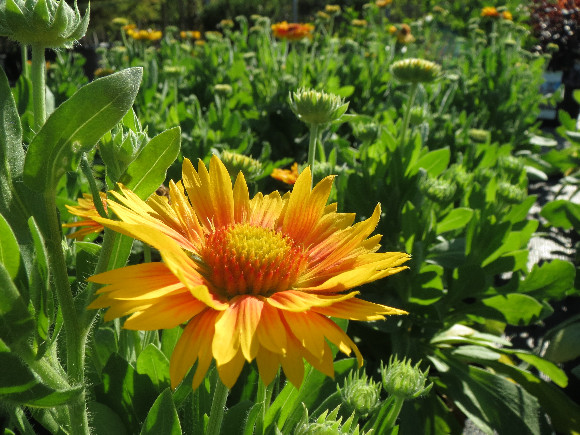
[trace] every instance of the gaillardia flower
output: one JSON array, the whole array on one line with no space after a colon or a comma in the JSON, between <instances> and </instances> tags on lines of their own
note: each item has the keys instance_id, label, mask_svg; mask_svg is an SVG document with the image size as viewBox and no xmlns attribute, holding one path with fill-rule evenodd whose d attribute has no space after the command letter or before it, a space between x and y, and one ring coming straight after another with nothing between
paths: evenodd
<instances>
[{"instance_id":1,"label":"gaillardia flower","mask_svg":"<svg viewBox=\"0 0 580 435\"><path fill-rule=\"evenodd\" d=\"M107 227L140 240L159 250L163 261L129 266L90 277L91 281L106 285L97 291L98 297L88 308L109 308L104 317L105 321L128 315L123 327L138 330L154 330L186 325L169 361L171 384L174 389L197 361L192 387L197 389L214 359L221 380L228 388L233 386L246 362L256 360L259 374L266 385L272 381L281 365L288 380L298 387L304 374L303 358L327 376L333 376L333 356L328 343L333 343L345 354L355 353L361 365L362 357L354 342L327 316L366 321L382 319L384 315L406 313L400 310L358 299L352 288L402 271L409 255L396 252L378 253L380 235L369 237L378 222L381 207L377 206L369 219L353 225L354 214L338 213L336 204L326 205L334 179L328 176L312 189L310 169L305 169L296 182L293 191L282 196L277 191L266 196L259 193L251 199L243 174L239 173L233 188L229 173L218 157L213 156L208 170L201 160L196 171L189 160L184 160L182 182L170 184L170 199L153 195L146 203L122 186L108 206L120 220L94 218Z\"/></svg>"},{"instance_id":2,"label":"gaillardia flower","mask_svg":"<svg viewBox=\"0 0 580 435\"><path fill-rule=\"evenodd\" d=\"M70 206L66 205L66 207L71 214L84 218L84 220L71 223L62 224L62 227L69 228L81 227L82 228L66 236L68 238L81 240L86 236L93 233L101 233L104 229L103 225L95 221L94 218L99 216L99 214L94 203L92 195L84 193L82 198L78 198L78 206ZM105 210L107 209L106 200L106 194L102 191L100 195Z\"/></svg>"},{"instance_id":3,"label":"gaillardia flower","mask_svg":"<svg viewBox=\"0 0 580 435\"><path fill-rule=\"evenodd\" d=\"M292 41L299 40L306 38L312 38L312 31L314 30L314 26L312 24L294 23L289 23L285 21L271 25L271 29L273 34L276 38L283 39L287 39Z\"/></svg>"}]
</instances>

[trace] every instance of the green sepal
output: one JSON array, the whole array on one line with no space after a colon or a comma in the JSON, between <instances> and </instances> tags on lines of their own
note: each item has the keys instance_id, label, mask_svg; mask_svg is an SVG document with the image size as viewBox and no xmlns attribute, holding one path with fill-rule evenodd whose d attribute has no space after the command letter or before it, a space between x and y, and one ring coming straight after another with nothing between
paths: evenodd
<instances>
[{"instance_id":1,"label":"green sepal","mask_svg":"<svg viewBox=\"0 0 580 435\"><path fill-rule=\"evenodd\" d=\"M68 171L76 171L82 153L90 151L101 137L115 125L122 118L132 105L138 90L142 75L142 68L131 68L97 80L83 87L54 111L30 144L24 163L24 181L27 186L39 192L54 192L60 177Z\"/></svg>"}]
</instances>

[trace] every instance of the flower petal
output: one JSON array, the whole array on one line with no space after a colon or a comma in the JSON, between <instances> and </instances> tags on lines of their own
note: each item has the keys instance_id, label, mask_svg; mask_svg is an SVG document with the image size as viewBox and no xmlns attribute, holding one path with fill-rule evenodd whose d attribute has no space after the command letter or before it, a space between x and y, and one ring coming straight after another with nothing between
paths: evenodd
<instances>
[{"instance_id":1,"label":"flower petal","mask_svg":"<svg viewBox=\"0 0 580 435\"><path fill-rule=\"evenodd\" d=\"M280 318L279 310L267 304L263 304L262 313L260 321L256 330L257 337L262 348L266 348L271 352L284 355L287 351L286 336L286 329Z\"/></svg>"},{"instance_id":2,"label":"flower petal","mask_svg":"<svg viewBox=\"0 0 580 435\"><path fill-rule=\"evenodd\" d=\"M380 320L384 319L384 315L399 315L408 314L406 311L354 298L347 300L338 302L332 305L324 307L313 307L312 310L323 315L352 320L367 321Z\"/></svg>"},{"instance_id":3,"label":"flower petal","mask_svg":"<svg viewBox=\"0 0 580 435\"><path fill-rule=\"evenodd\" d=\"M242 223L246 222L250 213L250 204L249 193L246 181L242 172L240 171L237 177L235 182L233 191L234 211L234 221L237 223Z\"/></svg>"},{"instance_id":4,"label":"flower petal","mask_svg":"<svg viewBox=\"0 0 580 435\"><path fill-rule=\"evenodd\" d=\"M230 389L233 387L241 372L245 363L245 360L242 352L238 352L231 360L226 363L221 365L216 362L216 366L221 380L226 387Z\"/></svg>"},{"instance_id":5,"label":"flower petal","mask_svg":"<svg viewBox=\"0 0 580 435\"><path fill-rule=\"evenodd\" d=\"M317 360L321 360L323 356L325 339L320 330L315 329L315 324L309 320L314 316L318 316L318 314L306 313L303 312L299 313L288 311L282 311L282 315L288 328L292 331L292 333L301 345L304 348L314 356Z\"/></svg>"},{"instance_id":6,"label":"flower petal","mask_svg":"<svg viewBox=\"0 0 580 435\"><path fill-rule=\"evenodd\" d=\"M287 290L289 291L278 292L266 299L271 306L282 310L289 311L300 312L307 311L313 307L322 306L327 306L337 302L355 297L359 292L352 292L348 294L334 295L324 295L312 294L299 290Z\"/></svg>"},{"instance_id":7,"label":"flower petal","mask_svg":"<svg viewBox=\"0 0 580 435\"><path fill-rule=\"evenodd\" d=\"M279 354L270 351L264 347L260 348L256 357L256 360L260 377L264 385L268 386L274 379L277 373L280 366Z\"/></svg>"}]
</instances>

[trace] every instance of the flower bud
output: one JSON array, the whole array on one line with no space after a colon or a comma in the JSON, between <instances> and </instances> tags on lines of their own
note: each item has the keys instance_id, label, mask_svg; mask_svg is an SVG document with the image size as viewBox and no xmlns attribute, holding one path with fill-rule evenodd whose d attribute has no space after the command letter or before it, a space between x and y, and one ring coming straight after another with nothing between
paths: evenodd
<instances>
[{"instance_id":1,"label":"flower bud","mask_svg":"<svg viewBox=\"0 0 580 435\"><path fill-rule=\"evenodd\" d=\"M475 129L473 128L468 130L468 135L472 141L479 143L486 143L490 141L491 135L489 131L487 130L479 129Z\"/></svg>"},{"instance_id":2,"label":"flower bud","mask_svg":"<svg viewBox=\"0 0 580 435\"><path fill-rule=\"evenodd\" d=\"M422 59L414 58L410 58L395 62L391 66L390 71L398 80L404 83L427 83L432 82L440 76L441 71L441 67L436 63Z\"/></svg>"},{"instance_id":3,"label":"flower bud","mask_svg":"<svg viewBox=\"0 0 580 435\"><path fill-rule=\"evenodd\" d=\"M218 84L214 85L214 91L218 94L224 95L228 95L232 94L233 90L232 86L228 84Z\"/></svg>"},{"instance_id":4,"label":"flower bud","mask_svg":"<svg viewBox=\"0 0 580 435\"><path fill-rule=\"evenodd\" d=\"M304 411L301 419L295 429L294 435L360 435L370 434L370 432L361 432L358 425L353 426L354 414L353 414L342 424L342 417L337 418L340 405L328 414L328 409L324 412L313 422L309 422L308 413L308 409L304 405Z\"/></svg>"},{"instance_id":5,"label":"flower bud","mask_svg":"<svg viewBox=\"0 0 580 435\"><path fill-rule=\"evenodd\" d=\"M352 370L345 381L342 390L338 385L337 388L340 393L343 403L349 412L353 412L361 418L365 418L371 414L380 407L381 403L380 395L381 391L381 386L379 382L375 383L372 379L368 379L366 373L354 373Z\"/></svg>"},{"instance_id":6,"label":"flower bud","mask_svg":"<svg viewBox=\"0 0 580 435\"><path fill-rule=\"evenodd\" d=\"M246 180L250 182L253 181L262 174L262 164L258 161L248 156L228 151L222 151L220 154L220 158L228 171L231 177L236 178L239 172L242 172Z\"/></svg>"},{"instance_id":7,"label":"flower bud","mask_svg":"<svg viewBox=\"0 0 580 435\"><path fill-rule=\"evenodd\" d=\"M72 9L64 0L6 0L0 8L0 36L6 36L24 45L38 45L48 48L71 48L75 42L85 35L89 22L89 5L83 18L81 17L76 0Z\"/></svg>"},{"instance_id":8,"label":"flower bud","mask_svg":"<svg viewBox=\"0 0 580 435\"><path fill-rule=\"evenodd\" d=\"M345 103L343 99L332 94L311 90L300 89L296 92L291 92L289 96L289 103L292 110L302 121L308 124L326 124L340 119L344 114L348 108L349 102Z\"/></svg>"},{"instance_id":9,"label":"flower bud","mask_svg":"<svg viewBox=\"0 0 580 435\"><path fill-rule=\"evenodd\" d=\"M425 176L419 181L419 189L429 200L443 206L448 205L454 198L457 190L457 186L453 181Z\"/></svg>"},{"instance_id":10,"label":"flower bud","mask_svg":"<svg viewBox=\"0 0 580 435\"><path fill-rule=\"evenodd\" d=\"M405 357L401 362L395 357L391 357L386 368L381 365L381 369L384 389L390 394L404 400L414 399L421 396L425 395L429 392L433 385L432 383L426 386L428 375L428 368L424 373L419 367L420 362L413 367L410 360L407 361Z\"/></svg>"},{"instance_id":11,"label":"flower bud","mask_svg":"<svg viewBox=\"0 0 580 435\"><path fill-rule=\"evenodd\" d=\"M506 181L502 181L498 183L496 194L497 192L497 197L505 203L510 205L521 204L526 197L526 193L524 189L521 188Z\"/></svg>"}]
</instances>

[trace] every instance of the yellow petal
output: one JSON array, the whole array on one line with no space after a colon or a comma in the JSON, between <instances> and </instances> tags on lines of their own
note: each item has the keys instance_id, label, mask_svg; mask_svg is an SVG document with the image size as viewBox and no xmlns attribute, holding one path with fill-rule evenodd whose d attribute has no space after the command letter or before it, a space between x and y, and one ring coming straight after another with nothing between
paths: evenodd
<instances>
[{"instance_id":1,"label":"yellow petal","mask_svg":"<svg viewBox=\"0 0 580 435\"><path fill-rule=\"evenodd\" d=\"M188 321L202 311L207 308L206 304L194 298L188 293L184 293L176 295L164 297L143 311L134 314L126 320L123 326L127 329L138 330L147 330L170 329Z\"/></svg>"},{"instance_id":2,"label":"yellow petal","mask_svg":"<svg viewBox=\"0 0 580 435\"><path fill-rule=\"evenodd\" d=\"M233 359L238 352L240 344L239 327L240 329L238 312L239 304L231 304L228 308L219 314L216 321L216 330L212 346L212 351L217 365L222 365Z\"/></svg>"},{"instance_id":3,"label":"yellow petal","mask_svg":"<svg viewBox=\"0 0 580 435\"><path fill-rule=\"evenodd\" d=\"M348 294L334 295L324 295L312 294L299 290L289 290L287 291L278 292L266 299L269 305L282 310L298 312L307 311L313 307L320 306L327 306L337 302L355 297L359 292L352 292Z\"/></svg>"},{"instance_id":4,"label":"yellow petal","mask_svg":"<svg viewBox=\"0 0 580 435\"><path fill-rule=\"evenodd\" d=\"M240 318L238 323L240 327L239 333L240 335L240 343L242 352L247 361L250 362L255 358L259 348L259 340L256 331L261 317L264 304L264 300L258 297L251 296L249 297L242 297L240 300L240 307L238 311L238 315Z\"/></svg>"},{"instance_id":5,"label":"yellow petal","mask_svg":"<svg viewBox=\"0 0 580 435\"><path fill-rule=\"evenodd\" d=\"M250 213L250 204L249 193L248 188L243 174L240 170L237 177L234 186L233 194L234 206L234 221L237 223L242 223L246 222Z\"/></svg>"},{"instance_id":6,"label":"yellow petal","mask_svg":"<svg viewBox=\"0 0 580 435\"><path fill-rule=\"evenodd\" d=\"M262 310L262 315L256 331L259 342L262 347L268 349L270 352L278 354L284 354L287 352L286 335L286 329L280 318L279 313L277 309L265 303Z\"/></svg>"},{"instance_id":7,"label":"yellow petal","mask_svg":"<svg viewBox=\"0 0 580 435\"><path fill-rule=\"evenodd\" d=\"M346 334L342 329L331 320L323 316L318 316L315 321L318 327L329 341L337 346L341 351L347 355L350 355L351 351L354 351L360 367L363 363L363 358L358 348L355 344Z\"/></svg>"},{"instance_id":8,"label":"yellow petal","mask_svg":"<svg viewBox=\"0 0 580 435\"><path fill-rule=\"evenodd\" d=\"M303 347L309 351L317 360L321 360L323 356L325 339L320 330L315 329L315 323L311 321L311 317L319 316L318 314L306 313L297 313L289 311L282 311L282 315L286 322L287 326L301 345Z\"/></svg>"},{"instance_id":9,"label":"yellow petal","mask_svg":"<svg viewBox=\"0 0 580 435\"><path fill-rule=\"evenodd\" d=\"M268 386L274 379L278 371L280 364L279 357L276 353L270 352L267 348L261 347L256 357L256 360L260 377L264 385Z\"/></svg>"},{"instance_id":10,"label":"yellow petal","mask_svg":"<svg viewBox=\"0 0 580 435\"><path fill-rule=\"evenodd\" d=\"M354 298L345 301L341 301L329 306L323 307L314 307L312 310L323 315L328 316L352 320L367 321L379 320L384 319L384 315L399 315L408 314L406 311Z\"/></svg>"},{"instance_id":11,"label":"yellow petal","mask_svg":"<svg viewBox=\"0 0 580 435\"><path fill-rule=\"evenodd\" d=\"M233 387L240 374L245 362L242 352L238 352L231 360L224 364L220 366L216 361L216 367L218 371L220 378L224 385L230 389Z\"/></svg>"},{"instance_id":12,"label":"yellow petal","mask_svg":"<svg viewBox=\"0 0 580 435\"><path fill-rule=\"evenodd\" d=\"M247 222L251 225L265 228L274 229L282 212L285 202L280 196L278 192L274 192L264 197L260 192L250 201L250 215Z\"/></svg>"},{"instance_id":13,"label":"yellow petal","mask_svg":"<svg viewBox=\"0 0 580 435\"><path fill-rule=\"evenodd\" d=\"M302 383L304 375L304 365L303 358L301 354L301 348L300 344L292 334L288 334L287 338L288 348L288 352L279 358L286 377L296 388L299 388Z\"/></svg>"}]
</instances>

